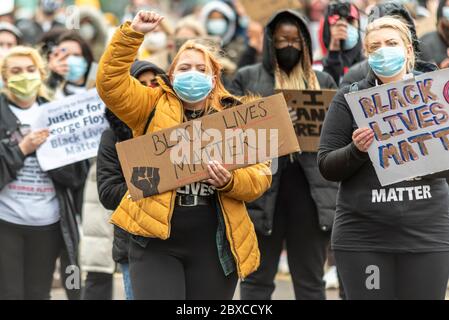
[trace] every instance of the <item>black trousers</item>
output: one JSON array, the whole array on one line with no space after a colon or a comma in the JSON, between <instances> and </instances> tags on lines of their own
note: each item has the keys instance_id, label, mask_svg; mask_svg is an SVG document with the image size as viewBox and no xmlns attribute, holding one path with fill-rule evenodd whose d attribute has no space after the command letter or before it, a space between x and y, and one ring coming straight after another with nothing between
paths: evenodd
<instances>
[{"instance_id":1,"label":"black trousers","mask_svg":"<svg viewBox=\"0 0 449 320\"><path fill-rule=\"evenodd\" d=\"M75 288L67 288L67 280L70 284L71 280L72 279L68 279L70 275L70 273L66 272L67 270L67 267L71 267L70 259L69 258L68 253L65 246L62 249L59 262L60 262L60 267L59 271L62 285L65 291L68 300L81 300L81 296L82 288L80 287L79 289ZM81 266L77 265L78 269ZM71 270L71 268L68 269L69 270Z\"/></svg>"},{"instance_id":2,"label":"black trousers","mask_svg":"<svg viewBox=\"0 0 449 320\"><path fill-rule=\"evenodd\" d=\"M63 245L63 241L60 228L59 223L50 226L40 227L34 227L20 226L2 221L0 223L0 300L49 300L56 260L60 252Z\"/></svg>"},{"instance_id":3,"label":"black trousers","mask_svg":"<svg viewBox=\"0 0 449 320\"><path fill-rule=\"evenodd\" d=\"M216 300L229 300L233 297L238 278L235 271L226 277L219 261L216 238L217 224L218 223L215 209L211 206L180 207L176 206L172 217L170 238L166 240L154 239L149 239L147 245L143 246L132 239L130 243L129 257L131 281L135 300Z\"/></svg>"},{"instance_id":4,"label":"black trousers","mask_svg":"<svg viewBox=\"0 0 449 320\"><path fill-rule=\"evenodd\" d=\"M113 274L108 273L94 272L88 272L86 277L85 286L84 284L82 299L85 300L112 300L113 294Z\"/></svg>"},{"instance_id":5,"label":"black trousers","mask_svg":"<svg viewBox=\"0 0 449 320\"><path fill-rule=\"evenodd\" d=\"M411 300L417 299L444 300L449 276L449 252L421 253L407 253L403 254L368 252L335 251L335 256L339 273L343 282L347 299L354 300L369 300L373 299L390 300L400 299Z\"/></svg>"},{"instance_id":6,"label":"black trousers","mask_svg":"<svg viewBox=\"0 0 449 320\"><path fill-rule=\"evenodd\" d=\"M246 278L240 285L242 300L270 300L275 287L274 279L277 272L281 252L285 241L288 257L288 263L293 282L295 297L299 300L318 300L325 299L325 284L323 280L324 266L327 255L327 250L331 234L320 230L316 206L311 196L308 183L301 166L297 162L289 163L286 168L282 171L281 182L274 218L273 231L271 235L267 236L258 233L258 238L261 255L261 264L258 270Z\"/></svg>"}]
</instances>

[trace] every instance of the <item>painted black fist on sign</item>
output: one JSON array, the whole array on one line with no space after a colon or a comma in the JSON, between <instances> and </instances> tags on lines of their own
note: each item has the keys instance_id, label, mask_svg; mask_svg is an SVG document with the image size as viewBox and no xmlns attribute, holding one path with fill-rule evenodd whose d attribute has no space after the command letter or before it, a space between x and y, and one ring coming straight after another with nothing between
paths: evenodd
<instances>
[{"instance_id":1,"label":"painted black fist on sign","mask_svg":"<svg viewBox=\"0 0 449 320\"><path fill-rule=\"evenodd\" d=\"M160 181L159 168L147 167L134 167L131 179L131 183L137 188L143 192L143 197L148 197L155 194L158 194L158 185Z\"/></svg>"}]
</instances>

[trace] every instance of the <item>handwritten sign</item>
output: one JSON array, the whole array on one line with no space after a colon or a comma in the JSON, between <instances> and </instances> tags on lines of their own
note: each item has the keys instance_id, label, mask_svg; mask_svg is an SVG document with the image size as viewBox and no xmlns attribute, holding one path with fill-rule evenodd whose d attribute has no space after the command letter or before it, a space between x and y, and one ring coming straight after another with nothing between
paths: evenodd
<instances>
[{"instance_id":1,"label":"handwritten sign","mask_svg":"<svg viewBox=\"0 0 449 320\"><path fill-rule=\"evenodd\" d=\"M105 110L105 106L97 93L96 89L91 89L85 93L71 96L64 99L49 103L41 106L42 112L39 119L39 127L50 129L50 136L47 140L37 151L37 157L43 171L47 171L90 158L96 157L102 133L109 125L104 115Z\"/></svg>"},{"instance_id":2,"label":"handwritten sign","mask_svg":"<svg viewBox=\"0 0 449 320\"><path fill-rule=\"evenodd\" d=\"M135 200L172 190L182 186L209 178L207 167L209 161L216 160L223 164L229 170L237 169L295 152L300 150L283 95L279 94L234 107L170 128L147 134L143 136L117 144L118 155L131 197Z\"/></svg>"},{"instance_id":3,"label":"handwritten sign","mask_svg":"<svg viewBox=\"0 0 449 320\"><path fill-rule=\"evenodd\" d=\"M284 90L280 91L283 93L288 106L296 110L298 120L294 124L294 126L299 142L300 147L303 152L317 152L324 119L330 104L336 92L335 90Z\"/></svg>"},{"instance_id":4,"label":"handwritten sign","mask_svg":"<svg viewBox=\"0 0 449 320\"><path fill-rule=\"evenodd\" d=\"M392 83L345 95L358 127L369 127L375 132L375 141L368 151L380 182L383 186L413 178L449 169L449 68L424 74L400 82Z\"/></svg>"}]
</instances>

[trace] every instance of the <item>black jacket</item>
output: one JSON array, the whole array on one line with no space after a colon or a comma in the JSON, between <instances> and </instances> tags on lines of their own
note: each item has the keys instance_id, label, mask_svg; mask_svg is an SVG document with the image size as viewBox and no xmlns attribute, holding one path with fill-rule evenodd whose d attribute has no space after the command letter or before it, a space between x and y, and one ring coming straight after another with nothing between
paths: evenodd
<instances>
[{"instance_id":1,"label":"black jacket","mask_svg":"<svg viewBox=\"0 0 449 320\"><path fill-rule=\"evenodd\" d=\"M447 50L449 45L445 43L442 37L437 31L433 31L424 35L421 39L421 44L422 52L421 56L423 60L431 62L440 65L448 56Z\"/></svg>"},{"instance_id":2,"label":"black jacket","mask_svg":"<svg viewBox=\"0 0 449 320\"><path fill-rule=\"evenodd\" d=\"M97 186L100 201L105 208L109 210L116 210L127 190L126 182L122 172L115 145L119 140L116 133L112 129L108 129L103 132L97 156ZM127 232L114 225L113 258L116 263L126 263L128 260L128 252L130 236Z\"/></svg>"},{"instance_id":3,"label":"black jacket","mask_svg":"<svg viewBox=\"0 0 449 320\"><path fill-rule=\"evenodd\" d=\"M352 141L352 132L358 128L344 96L351 88L347 86L338 92L329 108L323 127L318 155L319 170L325 178L340 183L337 201L337 208L332 237L332 247L336 250L390 252L420 252L447 251L449 247L449 191L445 179L449 172L444 172L394 184L385 187L381 186L367 152L360 152ZM357 83L358 91L375 86L375 76L370 72L367 78ZM427 190L430 197L413 196L413 190Z\"/></svg>"},{"instance_id":4,"label":"black jacket","mask_svg":"<svg viewBox=\"0 0 449 320\"><path fill-rule=\"evenodd\" d=\"M274 94L274 65L275 61L274 48L272 41L273 30L275 21L281 15L290 15L297 19L301 33L309 47L309 52L312 53L311 44L311 37L304 21L299 14L291 10L284 10L274 15L269 21L265 30L263 58L263 62L255 65L244 67L238 71L232 85L231 91L237 95L241 95L254 94L264 96L269 96ZM322 230L330 230L335 212L335 204L337 184L324 180L319 173L316 163L316 154L312 153L305 153L300 155L294 155L296 161L299 161L309 182L311 194L317 206L319 218L320 226ZM273 176L271 187L261 198L247 205L248 210L258 232L265 234L271 234L273 226L273 220L275 209L277 196L279 191L281 174L279 170ZM336 88L336 84L328 74L316 71L316 75L320 84L321 88ZM289 161L289 156L279 158L279 168L282 168L286 161Z\"/></svg>"},{"instance_id":5,"label":"black jacket","mask_svg":"<svg viewBox=\"0 0 449 320\"><path fill-rule=\"evenodd\" d=\"M78 228L75 216L81 212L81 200L85 180L86 180L89 168L86 162L80 162L75 164L49 171L48 174L54 184L59 205L61 218L60 223L62 234L68 254L70 264L77 265L79 235ZM23 167L25 158L17 143L12 141L11 137L18 129L20 123L16 116L9 109L9 102L5 95L1 93L0 98L0 190L15 179L19 170ZM37 99L40 104L47 102L43 99Z\"/></svg>"},{"instance_id":6,"label":"black jacket","mask_svg":"<svg viewBox=\"0 0 449 320\"><path fill-rule=\"evenodd\" d=\"M97 156L97 184L99 199L102 204L106 209L114 211L119 205L123 197L128 189L122 171L115 145L116 143L125 141L132 138L132 133L131 129L107 108L105 114L111 129L105 130L102 135ZM121 228L114 226L114 236L112 253L114 261L118 263L128 263L128 251L130 238L130 234ZM130 74L136 78L146 71L151 71L155 74L165 78L164 71L155 65L147 61L140 61L136 60L131 67Z\"/></svg>"},{"instance_id":7,"label":"black jacket","mask_svg":"<svg viewBox=\"0 0 449 320\"><path fill-rule=\"evenodd\" d=\"M359 35L357 43L355 47L351 49L347 50L334 51L327 51L327 56L323 60L323 71L331 75L337 84L339 84L343 76L348 70L352 66L357 63L363 60L364 58L362 51L362 41L361 32L359 31ZM327 11L324 17L323 32L322 36L324 45L327 50L329 50L331 39L331 33L330 29L331 27L328 20L328 14ZM359 24L360 26L360 19Z\"/></svg>"}]
</instances>

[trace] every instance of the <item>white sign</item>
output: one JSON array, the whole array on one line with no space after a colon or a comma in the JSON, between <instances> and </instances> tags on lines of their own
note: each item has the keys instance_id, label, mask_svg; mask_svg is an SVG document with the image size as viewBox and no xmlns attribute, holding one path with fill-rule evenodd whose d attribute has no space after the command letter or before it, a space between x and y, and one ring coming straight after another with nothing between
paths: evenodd
<instances>
[{"instance_id":1,"label":"white sign","mask_svg":"<svg viewBox=\"0 0 449 320\"><path fill-rule=\"evenodd\" d=\"M358 127L370 127L375 132L375 139L368 152L382 186L433 173L449 170L449 68L424 74L399 82L379 86L345 95Z\"/></svg>"},{"instance_id":2,"label":"white sign","mask_svg":"<svg viewBox=\"0 0 449 320\"><path fill-rule=\"evenodd\" d=\"M109 126L104 114L105 110L105 106L97 93L96 89L91 89L85 93L70 96L64 99L40 106L41 112L39 127L50 129L50 136L47 140L37 151L37 157L43 171L47 171L90 158L96 157L102 133Z\"/></svg>"}]
</instances>

